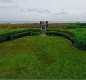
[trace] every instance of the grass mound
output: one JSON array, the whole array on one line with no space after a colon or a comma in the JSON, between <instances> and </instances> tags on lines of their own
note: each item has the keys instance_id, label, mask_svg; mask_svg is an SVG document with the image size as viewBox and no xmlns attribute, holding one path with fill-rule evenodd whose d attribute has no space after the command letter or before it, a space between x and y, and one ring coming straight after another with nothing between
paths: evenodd
<instances>
[{"instance_id":1,"label":"grass mound","mask_svg":"<svg viewBox=\"0 0 86 80\"><path fill-rule=\"evenodd\" d=\"M26 37L20 38L12 41L8 41L3 43L0 43L0 78L9 79L42 79L72 79L70 78L75 79L73 78L78 79L82 78L85 79L86 77L86 51L83 51L76 48L72 45L70 41L61 37L52 37L48 36L44 37L38 36L28 36Z\"/></svg>"}]
</instances>

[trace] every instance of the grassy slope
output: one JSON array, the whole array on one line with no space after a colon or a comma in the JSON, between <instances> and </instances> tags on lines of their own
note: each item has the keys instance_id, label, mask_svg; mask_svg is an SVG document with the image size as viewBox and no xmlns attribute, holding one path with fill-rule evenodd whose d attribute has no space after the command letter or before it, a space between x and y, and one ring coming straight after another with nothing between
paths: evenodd
<instances>
[{"instance_id":1,"label":"grassy slope","mask_svg":"<svg viewBox=\"0 0 86 80\"><path fill-rule=\"evenodd\" d=\"M45 37L35 36L33 37L26 37L18 39L12 41L8 41L3 43L0 43L0 78L44 78L42 79L49 78L86 78L86 51L84 51L77 49L72 45L70 41L61 37Z\"/></svg>"},{"instance_id":2,"label":"grassy slope","mask_svg":"<svg viewBox=\"0 0 86 80\"><path fill-rule=\"evenodd\" d=\"M25 27L24 29L22 28L18 28L16 29L0 29L0 35L3 34L15 31L25 30Z\"/></svg>"},{"instance_id":3,"label":"grassy slope","mask_svg":"<svg viewBox=\"0 0 86 80\"><path fill-rule=\"evenodd\" d=\"M35 29L29 28L20 28L12 29L6 28L8 29L0 29L0 35L3 34L5 34L13 32L17 32L26 30L31 31L38 31L36 30L40 31L40 29L38 28L33 28Z\"/></svg>"}]
</instances>

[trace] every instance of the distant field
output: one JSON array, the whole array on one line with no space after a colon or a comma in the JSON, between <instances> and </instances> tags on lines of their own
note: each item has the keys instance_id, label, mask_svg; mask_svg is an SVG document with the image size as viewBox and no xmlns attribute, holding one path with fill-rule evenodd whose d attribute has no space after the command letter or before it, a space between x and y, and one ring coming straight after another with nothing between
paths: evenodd
<instances>
[{"instance_id":1,"label":"distant field","mask_svg":"<svg viewBox=\"0 0 86 80\"><path fill-rule=\"evenodd\" d=\"M40 28L40 24L38 23L30 23L26 24L0 24L0 29L4 29L9 28L7 29L13 28L11 29L20 28ZM86 27L86 23L49 23L48 26L48 28L68 28L69 26L71 27L75 26L74 27L76 26L77 28L77 25L82 27Z\"/></svg>"},{"instance_id":2,"label":"distant field","mask_svg":"<svg viewBox=\"0 0 86 80\"><path fill-rule=\"evenodd\" d=\"M30 23L32 24L0 24L0 28L2 29L11 28L15 29L16 28L40 28L40 27L39 23L32 23L34 24ZM61 28L66 28L68 24L66 23L52 23L47 26L50 28L60 28L63 27Z\"/></svg>"},{"instance_id":3,"label":"distant field","mask_svg":"<svg viewBox=\"0 0 86 80\"><path fill-rule=\"evenodd\" d=\"M86 77L86 51L83 51L76 48L72 45L70 41L61 37L50 37L46 36L46 37L37 36L33 36L31 37L27 36L27 37L22 38L11 41L3 42L5 43L0 43L0 78L7 79L24 79L26 78L33 79L65 79L63 78L68 79L85 79Z\"/></svg>"}]
</instances>

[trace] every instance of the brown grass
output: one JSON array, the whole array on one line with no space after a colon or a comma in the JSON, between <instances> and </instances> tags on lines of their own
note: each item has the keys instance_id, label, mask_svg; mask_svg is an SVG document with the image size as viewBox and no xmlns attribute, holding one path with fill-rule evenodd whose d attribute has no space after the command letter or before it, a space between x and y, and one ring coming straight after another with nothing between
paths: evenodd
<instances>
[{"instance_id":1,"label":"brown grass","mask_svg":"<svg viewBox=\"0 0 86 80\"><path fill-rule=\"evenodd\" d=\"M0 24L0 29L13 28L11 29L20 28L40 28L40 24L38 23L34 23L32 24ZM52 23L47 25L49 26L47 27L52 28L66 28L68 24L66 23Z\"/></svg>"}]
</instances>

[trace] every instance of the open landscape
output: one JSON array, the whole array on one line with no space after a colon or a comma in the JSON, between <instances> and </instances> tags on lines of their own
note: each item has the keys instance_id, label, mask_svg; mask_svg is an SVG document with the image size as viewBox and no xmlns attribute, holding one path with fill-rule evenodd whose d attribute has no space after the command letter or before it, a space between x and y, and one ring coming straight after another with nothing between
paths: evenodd
<instances>
[{"instance_id":1,"label":"open landscape","mask_svg":"<svg viewBox=\"0 0 86 80\"><path fill-rule=\"evenodd\" d=\"M0 0L0 80L6 79L10 80L11 79L16 80L14 79L24 80L33 79L31 80L38 79L42 80L61 79L63 80L68 79L68 80L75 79L82 79L80 80L86 79L86 0Z\"/></svg>"},{"instance_id":2,"label":"open landscape","mask_svg":"<svg viewBox=\"0 0 86 80\"><path fill-rule=\"evenodd\" d=\"M48 25L46 35L42 35L40 32L40 25L37 23L33 24L0 24L0 79L85 79L86 77L86 27L86 23L53 23Z\"/></svg>"}]
</instances>

